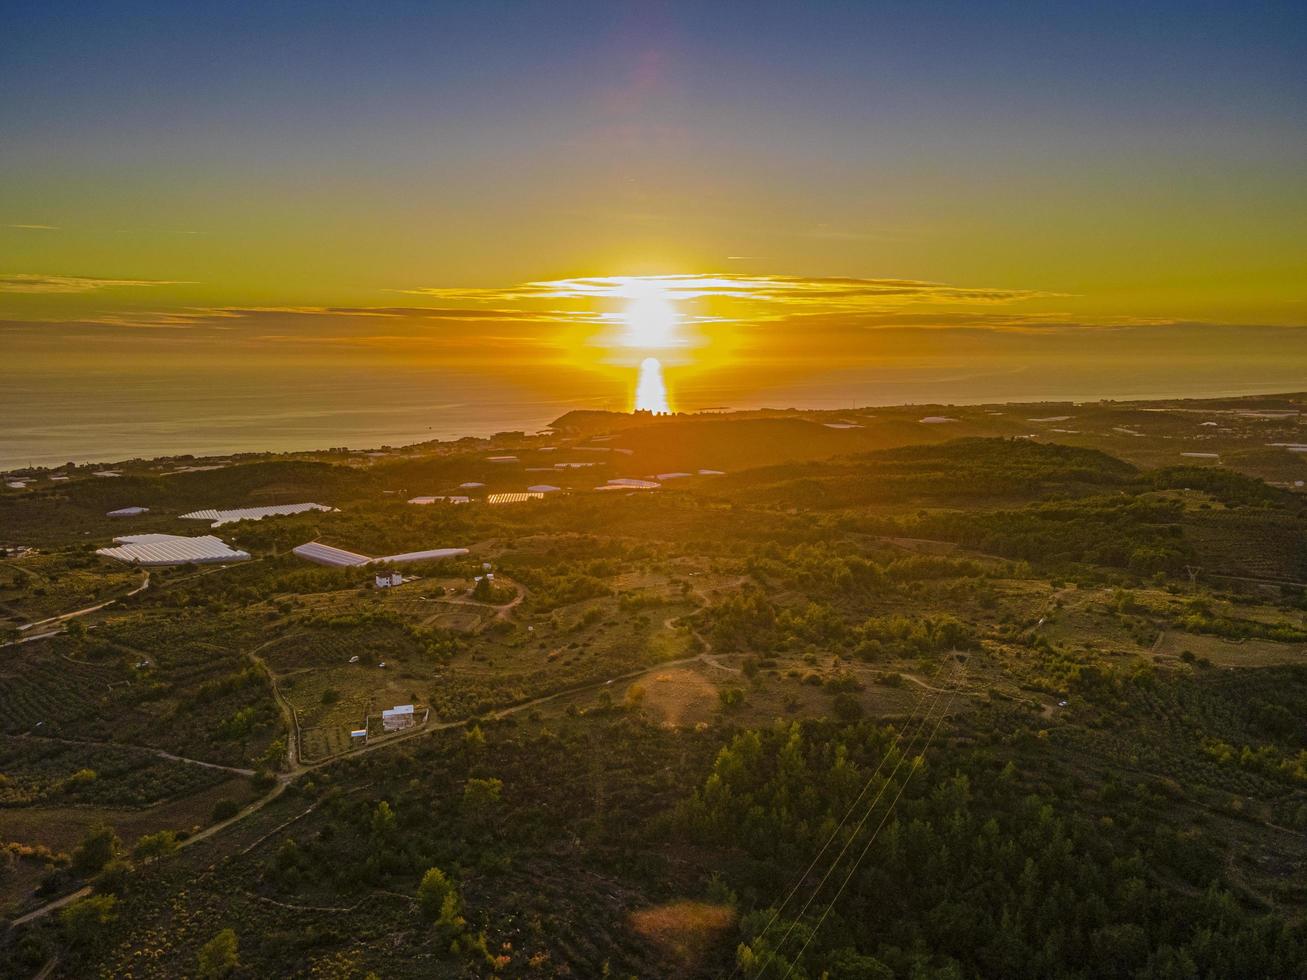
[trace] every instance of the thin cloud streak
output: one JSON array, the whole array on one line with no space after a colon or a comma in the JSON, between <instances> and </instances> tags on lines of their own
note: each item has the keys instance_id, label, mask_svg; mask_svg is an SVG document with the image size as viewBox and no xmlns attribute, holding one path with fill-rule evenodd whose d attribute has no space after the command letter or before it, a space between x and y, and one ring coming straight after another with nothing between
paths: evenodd
<instances>
[{"instance_id":1,"label":"thin cloud streak","mask_svg":"<svg viewBox=\"0 0 1307 980\"><path fill-rule=\"evenodd\" d=\"M760 276L725 273L717 274L643 276L639 277L585 277L531 282L506 288L423 287L396 291L448 300L517 302L545 299L627 299L639 285L653 284L674 300L722 299L749 302L761 305L823 305L829 308L863 308L879 304L924 303L1004 303L1065 295L1037 290L994 287L964 287L922 280L879 278Z\"/></svg>"},{"instance_id":2,"label":"thin cloud streak","mask_svg":"<svg viewBox=\"0 0 1307 980\"><path fill-rule=\"evenodd\" d=\"M151 287L174 285L189 285L194 283L172 280L113 279L79 276L51 275L24 273L0 274L0 293L55 294L84 293L106 288Z\"/></svg>"}]
</instances>

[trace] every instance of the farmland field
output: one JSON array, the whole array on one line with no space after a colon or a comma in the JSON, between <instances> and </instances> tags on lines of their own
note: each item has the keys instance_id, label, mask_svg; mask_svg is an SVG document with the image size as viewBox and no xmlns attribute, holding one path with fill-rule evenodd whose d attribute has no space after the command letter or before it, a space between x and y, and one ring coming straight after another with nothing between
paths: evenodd
<instances>
[{"instance_id":1,"label":"farmland field","mask_svg":"<svg viewBox=\"0 0 1307 980\"><path fill-rule=\"evenodd\" d=\"M1118 962L1114 976L1241 976L1220 951L1238 949L1260 977L1307 973L1307 734L1307 599L1289 579L1306 518L1300 495L1221 466L1161 466L1191 422L1171 420L1166 440L1129 436L1130 461L1081 445L977 437L811 458L807 415L691 420L679 447L615 420L642 471L741 460L738 471L641 494L565 492L531 507L414 508L401 503L414 485L445 493L471 480L511 491L516 477L481 446L438 444L386 459L233 463L213 472L211 494L235 505L285 497L328 498L339 512L236 524L229 535L257 559L233 568L159 570L149 591L5 650L0 666L0 896L11 917L36 912L0 950L0 974L33 975L58 954L52 977L191 975L202 947L227 927L237 934L241 975L400 976L751 976L778 945L795 978L1061 976L1044 958L1052 929L1079 963ZM788 908L784 930L817 936L804 952L766 921L830 839L869 855L829 914ZM371 569L324 569L289 551L312 538L378 554L462 542L470 556L408 568L404 585L374 589ZM116 910L88 945L49 902L86 884ZM1113 427L1164 431L1159 412L1047 407L1035 418L1082 411ZM152 527L176 520L161 503L201 494L204 472L164 490L146 472L137 487L158 494ZM23 505L37 536L63 555L53 503L33 493ZM381 711L412 703L428 723L398 736L382 734ZM533 461L535 436L511 435L495 447ZM586 444L589 418L552 436L560 448ZM920 410L877 431L915 432ZM90 500L69 533L96 528ZM949 408L980 431L987 412Z\"/></svg>"}]
</instances>

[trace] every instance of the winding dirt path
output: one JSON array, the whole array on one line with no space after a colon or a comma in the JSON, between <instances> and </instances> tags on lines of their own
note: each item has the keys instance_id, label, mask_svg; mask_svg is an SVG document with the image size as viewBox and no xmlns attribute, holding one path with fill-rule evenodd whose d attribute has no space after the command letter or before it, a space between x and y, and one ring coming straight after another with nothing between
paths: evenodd
<instances>
[{"instance_id":1,"label":"winding dirt path","mask_svg":"<svg viewBox=\"0 0 1307 980\"><path fill-rule=\"evenodd\" d=\"M263 649L285 637L279 637L249 651L249 655L272 679L273 691L287 726L289 771L279 775L276 785L269 793L245 807L235 815L200 831L179 844L179 849L208 839L260 810L283 792L291 783L310 772L373 752L380 751L437 733L469 726L481 720L500 720L565 697L603 690L615 684L634 680L670 668L697 663L719 667L708 650L695 655L626 671L608 678L574 685L481 714L422 726L319 761L303 762L298 751L298 723L293 708L277 688L274 675L258 654ZM10 921L10 929L36 921L91 893L93 886L87 885L69 894L53 900ZM513 601L497 608L506 611L516 607L526 595L519 586L519 594ZM203 765L211 765L175 757L180 761L191 761Z\"/></svg>"},{"instance_id":2,"label":"winding dirt path","mask_svg":"<svg viewBox=\"0 0 1307 980\"><path fill-rule=\"evenodd\" d=\"M229 766L174 754L162 749L123 742L107 742L84 739L74 739L51 736L34 735L30 733L24 733L13 737L19 738L63 744L95 747L126 748L146 753L164 759L248 777L254 776L257 772L252 769Z\"/></svg>"}]
</instances>

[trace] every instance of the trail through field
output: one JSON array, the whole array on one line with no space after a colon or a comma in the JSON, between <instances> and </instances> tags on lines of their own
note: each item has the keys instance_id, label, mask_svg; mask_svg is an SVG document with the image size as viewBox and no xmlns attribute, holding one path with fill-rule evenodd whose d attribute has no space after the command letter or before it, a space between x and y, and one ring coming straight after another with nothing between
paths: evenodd
<instances>
[{"instance_id":1,"label":"trail through field","mask_svg":"<svg viewBox=\"0 0 1307 980\"><path fill-rule=\"evenodd\" d=\"M728 672L738 674L742 672L740 668L732 667L726 665L719 662L714 656L705 653L700 655L699 659L706 664L717 669Z\"/></svg>"},{"instance_id":2,"label":"trail through field","mask_svg":"<svg viewBox=\"0 0 1307 980\"><path fill-rule=\"evenodd\" d=\"M179 842L177 846L179 850L208 839L261 809L281 794L289 783L289 777L279 779L270 792L242 808L236 815L212 825ZM41 918L91 894L93 886L87 885L75 891L52 901L10 921L8 926L12 929Z\"/></svg>"},{"instance_id":3,"label":"trail through field","mask_svg":"<svg viewBox=\"0 0 1307 980\"><path fill-rule=\"evenodd\" d=\"M45 576L33 570L14 563L7 561L0 563L4 567L10 568L28 577L36 580L38 584L46 585L48 581Z\"/></svg>"},{"instance_id":4,"label":"trail through field","mask_svg":"<svg viewBox=\"0 0 1307 980\"><path fill-rule=\"evenodd\" d=\"M932 685L927 681L912 674L904 672L899 675L904 679L928 691L939 693L961 694L971 697L985 697L987 692L979 690L971 690L942 688ZM1004 695L1014 701L1031 705L1040 709L1042 717L1051 718L1054 714L1054 706L1035 699L1009 694ZM950 652L949 656L956 656L963 652L955 650Z\"/></svg>"},{"instance_id":5,"label":"trail through field","mask_svg":"<svg viewBox=\"0 0 1307 980\"><path fill-rule=\"evenodd\" d=\"M516 595L511 601L498 605L487 603L466 596L438 597L431 601L448 605L463 605L495 611L495 620L503 621L507 620L512 610L516 608L524 601L528 594L528 590L520 583L502 577L498 581L509 585L516 590Z\"/></svg>"},{"instance_id":6,"label":"trail through field","mask_svg":"<svg viewBox=\"0 0 1307 980\"><path fill-rule=\"evenodd\" d=\"M78 746L107 747L121 747L143 752L167 760L231 773L237 775L252 777L257 773L252 769L228 766L173 754L162 749L122 742L110 742L35 735L28 732L15 737L26 739Z\"/></svg>"},{"instance_id":7,"label":"trail through field","mask_svg":"<svg viewBox=\"0 0 1307 980\"><path fill-rule=\"evenodd\" d=\"M91 894L92 888L89 884L77 890L10 921L9 925L11 929L43 917Z\"/></svg>"},{"instance_id":8,"label":"trail through field","mask_svg":"<svg viewBox=\"0 0 1307 980\"><path fill-rule=\"evenodd\" d=\"M150 587L150 576L148 572L142 572L142 582L135 588L119 596L113 597L100 603L77 610L30 623L20 627L19 631L26 631L33 628L62 622L101 610L125 598L129 598L142 592Z\"/></svg>"},{"instance_id":9,"label":"trail through field","mask_svg":"<svg viewBox=\"0 0 1307 980\"><path fill-rule=\"evenodd\" d=\"M634 680L672 668L696 663L720 667L713 659L709 648L696 655L628 671L606 679L576 685L479 715L427 725L317 762L303 762L298 745L299 727L294 709L277 688L274 675L258 653L281 638L276 638L255 648L247 654L271 677L274 695L287 725L289 770L280 776L272 791L244 808L234 816L204 829L180 843L178 847L186 847L210 838L259 810L281 794L290 783L307 773L338 762L406 743L413 739L468 726L481 719L500 720L565 697L603 690L615 684ZM41 918L92 892L89 885L71 894L52 901L11 921L12 928ZM525 590L521 590L516 600L500 608L511 609L523 600Z\"/></svg>"},{"instance_id":10,"label":"trail through field","mask_svg":"<svg viewBox=\"0 0 1307 980\"><path fill-rule=\"evenodd\" d=\"M287 730L287 760L289 771L293 774L297 772L301 766L300 755L300 728L296 711L279 689L276 675L259 654L262 650L286 638L279 636L260 645L247 653L249 657L268 677L274 697L280 711Z\"/></svg>"},{"instance_id":11,"label":"trail through field","mask_svg":"<svg viewBox=\"0 0 1307 980\"><path fill-rule=\"evenodd\" d=\"M30 635L26 636L0 644L0 648L19 645L27 643L34 642L60 635L65 631L62 629L58 629L53 631Z\"/></svg>"}]
</instances>

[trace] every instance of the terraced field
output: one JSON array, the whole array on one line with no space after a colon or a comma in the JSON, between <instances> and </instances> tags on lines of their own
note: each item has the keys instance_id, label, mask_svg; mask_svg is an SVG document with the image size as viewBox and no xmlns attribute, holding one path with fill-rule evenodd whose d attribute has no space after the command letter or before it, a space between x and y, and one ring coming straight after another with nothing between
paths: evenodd
<instances>
[{"instance_id":1,"label":"terraced field","mask_svg":"<svg viewBox=\"0 0 1307 980\"><path fill-rule=\"evenodd\" d=\"M8 648L0 662L0 731L11 734L35 731L41 734L77 735L121 698L121 686L130 682L130 674L116 663L93 664L74 661L57 653L55 644L47 640Z\"/></svg>"}]
</instances>

